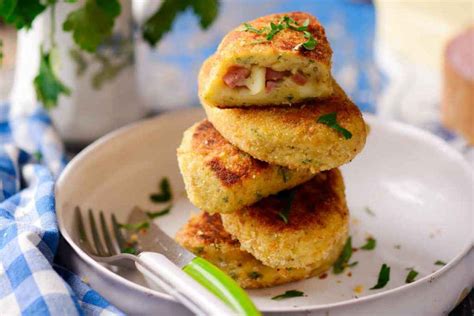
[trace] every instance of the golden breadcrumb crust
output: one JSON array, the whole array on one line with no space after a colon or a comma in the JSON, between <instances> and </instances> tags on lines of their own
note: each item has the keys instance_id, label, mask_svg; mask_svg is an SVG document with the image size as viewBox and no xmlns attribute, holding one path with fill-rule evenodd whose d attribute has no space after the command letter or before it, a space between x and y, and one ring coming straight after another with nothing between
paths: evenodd
<instances>
[{"instance_id":1,"label":"golden breadcrumb crust","mask_svg":"<svg viewBox=\"0 0 474 316\"><path fill-rule=\"evenodd\" d=\"M294 169L310 169L313 173L334 168L349 162L363 149L367 135L367 129L361 113L355 104L350 100L339 86L335 83L335 92L330 98L322 101L314 101L288 107L268 107L234 108L222 109L211 107L203 102L203 106L206 111L208 118L223 137L243 151L260 160ZM337 131L317 121L324 114L337 113L337 123L352 133L352 138L346 139Z\"/></svg>"},{"instance_id":2,"label":"golden breadcrumb crust","mask_svg":"<svg viewBox=\"0 0 474 316\"><path fill-rule=\"evenodd\" d=\"M284 222L279 214L283 211L288 200L280 195L273 195L262 200L237 212L221 215L225 230L240 242L242 250L247 251L264 264L274 268L301 268L311 265L319 266L333 256L335 246L339 250L340 245L345 242L348 232L349 214L345 199L343 178L338 168L318 174L311 180L295 188L287 223Z\"/></svg>"},{"instance_id":3,"label":"golden breadcrumb crust","mask_svg":"<svg viewBox=\"0 0 474 316\"><path fill-rule=\"evenodd\" d=\"M209 121L205 120L194 125L184 133L182 143L177 151L179 165L185 184L188 197L192 203L199 208L209 212L231 212L256 202L260 199L269 195L293 187L310 179L313 175L308 170L297 171L259 161L235 147L222 137Z\"/></svg>"},{"instance_id":4,"label":"golden breadcrumb crust","mask_svg":"<svg viewBox=\"0 0 474 316\"><path fill-rule=\"evenodd\" d=\"M185 248L213 263L237 281L240 286L247 289L269 287L304 279L313 276L320 275L328 269L338 257L344 244L334 245L326 261L317 266L317 265L296 269L288 268L272 268L264 265L250 254L240 249L240 244L228 233L223 228L220 214L210 214L202 212L190 218L190 219L176 235L176 240Z\"/></svg>"}]
</instances>

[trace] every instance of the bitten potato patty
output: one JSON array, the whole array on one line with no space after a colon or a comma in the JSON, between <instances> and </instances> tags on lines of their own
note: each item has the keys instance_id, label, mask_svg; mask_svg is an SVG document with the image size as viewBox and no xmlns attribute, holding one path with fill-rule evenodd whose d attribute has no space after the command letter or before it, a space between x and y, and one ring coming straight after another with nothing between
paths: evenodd
<instances>
[{"instance_id":1,"label":"bitten potato patty","mask_svg":"<svg viewBox=\"0 0 474 316\"><path fill-rule=\"evenodd\" d=\"M333 258L335 252L339 252L348 235L349 215L345 199L343 178L338 168L318 174L311 180L289 191L268 197L237 212L221 215L225 230L240 242L242 250L247 251L264 264L274 268L303 268L310 265L319 266L327 262L328 258Z\"/></svg>"},{"instance_id":2,"label":"bitten potato patty","mask_svg":"<svg viewBox=\"0 0 474 316\"><path fill-rule=\"evenodd\" d=\"M306 170L298 171L279 166L269 164L255 159L243 152L223 138L208 120L204 120L194 125L185 132L180 146L177 151L179 165L185 184L188 197L193 204L204 211L226 213L231 212L252 204L264 197L295 186L308 180L315 175Z\"/></svg>"},{"instance_id":3,"label":"bitten potato patty","mask_svg":"<svg viewBox=\"0 0 474 316\"><path fill-rule=\"evenodd\" d=\"M324 29L316 18L308 13L300 12L291 12L280 14L274 14L262 17L239 26L224 37L215 54L204 63L201 69L199 77L199 93L204 101L211 106L224 107L237 107L279 105L286 105L309 99L328 97L332 93L331 66L332 51L326 37ZM271 23L284 27L270 39L266 39ZM304 31L315 39L316 43L313 49L306 49L301 45L309 40L305 35ZM299 27L305 30L294 30Z\"/></svg>"},{"instance_id":4,"label":"bitten potato patty","mask_svg":"<svg viewBox=\"0 0 474 316\"><path fill-rule=\"evenodd\" d=\"M328 99L321 101L305 103L288 107L262 107L221 109L209 106L202 100L208 119L224 138L234 145L255 158L273 164L285 166L291 169L308 169L314 173L338 167L352 160L364 147L367 134L366 126L360 111L335 82L335 93ZM324 115L332 114L336 116L336 122L351 133L351 137L347 140L339 130L317 121Z\"/></svg>"},{"instance_id":5,"label":"bitten potato patty","mask_svg":"<svg viewBox=\"0 0 474 316\"><path fill-rule=\"evenodd\" d=\"M288 268L273 268L266 266L250 254L240 249L240 244L228 233L223 228L220 214L210 214L202 212L190 218L190 219L176 235L176 239L182 246L213 263L237 281L240 286L244 288L260 288L274 286L299 280L318 275L326 271L338 257L343 245L334 245L326 260L319 262L319 264L297 269Z\"/></svg>"}]
</instances>

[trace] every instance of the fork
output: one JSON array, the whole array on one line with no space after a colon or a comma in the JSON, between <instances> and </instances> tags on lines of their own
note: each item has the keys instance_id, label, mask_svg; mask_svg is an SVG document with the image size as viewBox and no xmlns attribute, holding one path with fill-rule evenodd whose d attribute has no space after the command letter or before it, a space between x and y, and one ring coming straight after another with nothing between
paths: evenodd
<instances>
[{"instance_id":1,"label":"fork","mask_svg":"<svg viewBox=\"0 0 474 316\"><path fill-rule=\"evenodd\" d=\"M89 223L93 244L89 241L80 209L76 206L75 215L81 246L93 259L101 263L130 268L134 262L136 268L195 314L200 315L261 315L246 294L235 282L216 267L202 258L197 257L183 248L178 256L181 261L190 263L181 268L161 253L153 252L141 252L137 255L121 253L125 247L126 241L114 214L111 213L112 233L109 232L103 211L99 212L100 228L100 234L93 212L89 208L88 215ZM153 224L155 232L163 239L169 238L158 226ZM106 245L102 244L102 237ZM175 248L180 246L176 243Z\"/></svg>"}]
</instances>

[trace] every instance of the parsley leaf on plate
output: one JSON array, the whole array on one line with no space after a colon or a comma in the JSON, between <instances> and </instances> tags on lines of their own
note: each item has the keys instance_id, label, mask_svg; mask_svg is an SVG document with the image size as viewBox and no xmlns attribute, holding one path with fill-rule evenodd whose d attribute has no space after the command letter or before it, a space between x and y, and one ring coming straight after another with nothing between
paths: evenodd
<instances>
[{"instance_id":1,"label":"parsley leaf on plate","mask_svg":"<svg viewBox=\"0 0 474 316\"><path fill-rule=\"evenodd\" d=\"M361 249L366 250L371 250L375 249L376 245L376 240L374 238L370 237L366 239L366 245L365 243L362 247L361 245Z\"/></svg>"},{"instance_id":2,"label":"parsley leaf on plate","mask_svg":"<svg viewBox=\"0 0 474 316\"><path fill-rule=\"evenodd\" d=\"M388 266L384 263L381 267L378 278L377 284L373 286L370 290L379 289L383 288L389 282L390 276L390 267Z\"/></svg>"},{"instance_id":3,"label":"parsley leaf on plate","mask_svg":"<svg viewBox=\"0 0 474 316\"><path fill-rule=\"evenodd\" d=\"M372 209L368 207L366 207L365 210L366 213L372 216L376 216Z\"/></svg>"},{"instance_id":4,"label":"parsley leaf on plate","mask_svg":"<svg viewBox=\"0 0 474 316\"><path fill-rule=\"evenodd\" d=\"M407 275L406 278L405 282L408 283L412 283L415 279L419 273L415 270L414 269L410 269L410 270Z\"/></svg>"},{"instance_id":5,"label":"parsley leaf on plate","mask_svg":"<svg viewBox=\"0 0 474 316\"><path fill-rule=\"evenodd\" d=\"M341 254L334 264L333 267L333 273L338 274L342 273L348 265L348 263L352 255L352 238L348 237L345 244Z\"/></svg>"},{"instance_id":6,"label":"parsley leaf on plate","mask_svg":"<svg viewBox=\"0 0 474 316\"><path fill-rule=\"evenodd\" d=\"M56 61L58 57L55 49L54 48L47 52L45 52L41 47L40 54L40 60L39 71L33 82L36 91L37 99L42 102L45 108L48 109L52 108L57 105L58 99L60 94L69 95L71 91L58 79L55 68Z\"/></svg>"},{"instance_id":7,"label":"parsley leaf on plate","mask_svg":"<svg viewBox=\"0 0 474 316\"><path fill-rule=\"evenodd\" d=\"M41 13L45 10L48 4L55 1L25 0L2 0L0 3L0 15L7 24L13 25L18 29L25 28L29 29L31 26L34 19Z\"/></svg>"},{"instance_id":8,"label":"parsley leaf on plate","mask_svg":"<svg viewBox=\"0 0 474 316\"><path fill-rule=\"evenodd\" d=\"M126 247L120 250L122 251L120 252L124 253L133 254L133 255L137 254L137 249L134 247Z\"/></svg>"},{"instance_id":9,"label":"parsley leaf on plate","mask_svg":"<svg viewBox=\"0 0 474 316\"><path fill-rule=\"evenodd\" d=\"M296 297L300 297L304 296L304 292L303 292L296 290L289 290L284 293L273 297L272 296L272 300L279 300Z\"/></svg>"},{"instance_id":10,"label":"parsley leaf on plate","mask_svg":"<svg viewBox=\"0 0 474 316\"><path fill-rule=\"evenodd\" d=\"M120 3L116 0L86 0L85 4L81 7L69 13L63 25L63 31L72 32L75 43L83 49L90 52L94 52L103 41L112 34L115 18L120 14L121 8Z\"/></svg>"},{"instance_id":11,"label":"parsley leaf on plate","mask_svg":"<svg viewBox=\"0 0 474 316\"><path fill-rule=\"evenodd\" d=\"M337 114L338 113L335 112L327 114L321 116L317 119L317 123L321 123L324 124L340 133L345 139L349 139L352 138L352 133L338 124L337 119Z\"/></svg>"},{"instance_id":12,"label":"parsley leaf on plate","mask_svg":"<svg viewBox=\"0 0 474 316\"><path fill-rule=\"evenodd\" d=\"M443 266L447 264L443 261L439 260L438 260L433 264Z\"/></svg>"},{"instance_id":13,"label":"parsley leaf on plate","mask_svg":"<svg viewBox=\"0 0 474 316\"><path fill-rule=\"evenodd\" d=\"M171 206L160 211L154 212L146 212L146 214L150 219L154 219L155 218L160 217L169 213L171 208Z\"/></svg>"},{"instance_id":14,"label":"parsley leaf on plate","mask_svg":"<svg viewBox=\"0 0 474 316\"><path fill-rule=\"evenodd\" d=\"M128 230L135 231L139 231L143 229L148 229L150 225L151 224L147 221L143 221L145 222L141 222L133 224L119 224L119 227Z\"/></svg>"},{"instance_id":15,"label":"parsley leaf on plate","mask_svg":"<svg viewBox=\"0 0 474 316\"><path fill-rule=\"evenodd\" d=\"M160 191L159 193L155 193L150 195L150 200L156 203L167 202L171 200L172 199L172 195L171 188L168 178L165 177L161 180L160 185Z\"/></svg>"},{"instance_id":16,"label":"parsley leaf on plate","mask_svg":"<svg viewBox=\"0 0 474 316\"><path fill-rule=\"evenodd\" d=\"M177 15L182 12L191 7L200 20L200 24L203 29L208 28L214 21L216 19L219 7L219 2L216 0L164 0L159 8L144 24L142 28L144 39L152 46L159 42L164 35L171 30L174 21Z\"/></svg>"}]
</instances>

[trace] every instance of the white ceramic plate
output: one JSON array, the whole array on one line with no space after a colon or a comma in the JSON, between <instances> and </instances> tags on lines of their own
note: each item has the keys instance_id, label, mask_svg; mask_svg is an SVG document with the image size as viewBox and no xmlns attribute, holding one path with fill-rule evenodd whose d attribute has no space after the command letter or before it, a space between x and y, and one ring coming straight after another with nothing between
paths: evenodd
<instances>
[{"instance_id":1,"label":"white ceramic plate","mask_svg":"<svg viewBox=\"0 0 474 316\"><path fill-rule=\"evenodd\" d=\"M351 232L354 247L361 246L369 234L378 241L375 251L357 250L350 261L358 261L358 265L340 275L329 273L326 279L315 278L267 289L248 291L261 311L277 313L299 312L319 314L362 314L373 313L415 315L441 314L450 310L474 283L472 271L473 257L473 173L465 161L441 140L415 128L365 115L366 120L372 127L365 150L343 169L351 218ZM122 221L134 205L152 209L161 208L149 202L148 195L156 189L160 179L165 176L170 179L175 197L171 214L157 219L157 223L172 236L196 209L187 199L176 161L176 153L183 131L204 116L201 110L195 109L166 114L119 130L97 141L72 160L57 183L57 205L60 229L73 250L70 254L63 254L71 269L83 276L111 302L129 313L154 313L159 309L179 314L188 313L167 295L150 289L141 277L134 272L126 271L124 278L96 263L79 248L72 212L75 206L116 213ZM380 267L384 262L391 267L390 282L382 290L368 290L376 283ZM279 301L269 299L290 289L302 290L307 296ZM411 266L419 272L416 282L405 285L405 278ZM447 262L447 266L434 265L437 260Z\"/></svg>"}]
</instances>

